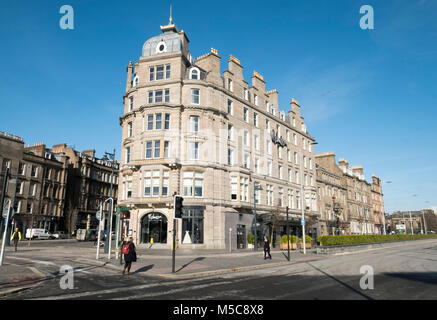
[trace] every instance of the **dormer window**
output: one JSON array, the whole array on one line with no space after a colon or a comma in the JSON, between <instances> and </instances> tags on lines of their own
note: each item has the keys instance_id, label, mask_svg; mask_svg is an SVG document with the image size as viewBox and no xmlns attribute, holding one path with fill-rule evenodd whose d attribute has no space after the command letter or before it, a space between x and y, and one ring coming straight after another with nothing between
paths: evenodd
<instances>
[{"instance_id":1,"label":"dormer window","mask_svg":"<svg viewBox=\"0 0 437 320\"><path fill-rule=\"evenodd\" d=\"M228 79L228 89L229 91L233 91L233 84L231 79Z\"/></svg>"},{"instance_id":2,"label":"dormer window","mask_svg":"<svg viewBox=\"0 0 437 320\"><path fill-rule=\"evenodd\" d=\"M192 68L190 71L190 79L195 80L200 80L200 72L198 68Z\"/></svg>"},{"instance_id":3,"label":"dormer window","mask_svg":"<svg viewBox=\"0 0 437 320\"><path fill-rule=\"evenodd\" d=\"M280 112L280 119L283 121L285 121L285 114L282 112Z\"/></svg>"},{"instance_id":4,"label":"dormer window","mask_svg":"<svg viewBox=\"0 0 437 320\"><path fill-rule=\"evenodd\" d=\"M134 87L138 85L139 81L139 80L138 76L134 75L133 85Z\"/></svg>"},{"instance_id":5,"label":"dormer window","mask_svg":"<svg viewBox=\"0 0 437 320\"><path fill-rule=\"evenodd\" d=\"M270 113L273 115L275 115L275 109L274 105L271 105L270 108Z\"/></svg>"}]
</instances>

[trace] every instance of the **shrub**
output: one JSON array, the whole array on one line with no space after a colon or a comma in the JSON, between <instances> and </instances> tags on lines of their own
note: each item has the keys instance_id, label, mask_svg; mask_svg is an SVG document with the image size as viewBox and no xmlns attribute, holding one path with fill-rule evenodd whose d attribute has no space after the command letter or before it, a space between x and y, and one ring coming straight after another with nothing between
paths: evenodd
<instances>
[{"instance_id":1,"label":"shrub","mask_svg":"<svg viewBox=\"0 0 437 320\"><path fill-rule=\"evenodd\" d=\"M254 235L252 234L248 234L247 236L247 240L249 244L254 244Z\"/></svg>"},{"instance_id":2,"label":"shrub","mask_svg":"<svg viewBox=\"0 0 437 320\"><path fill-rule=\"evenodd\" d=\"M323 235L318 237L318 240L322 246L343 245L348 245L370 243L378 243L390 241L396 241L411 240L424 239L437 238L437 234L416 234L414 235L400 234L382 235L376 234L374 235L338 235L340 236Z\"/></svg>"},{"instance_id":3,"label":"shrub","mask_svg":"<svg viewBox=\"0 0 437 320\"><path fill-rule=\"evenodd\" d=\"M309 236L307 234L305 237L305 242L308 243L312 243L313 239ZM302 243L303 243L303 238L301 238L303 237L299 238L299 242Z\"/></svg>"},{"instance_id":4,"label":"shrub","mask_svg":"<svg viewBox=\"0 0 437 320\"><path fill-rule=\"evenodd\" d=\"M293 235L290 235L289 238L291 243L297 243L297 237ZM281 243L287 243L287 235L282 235L281 238Z\"/></svg>"}]
</instances>

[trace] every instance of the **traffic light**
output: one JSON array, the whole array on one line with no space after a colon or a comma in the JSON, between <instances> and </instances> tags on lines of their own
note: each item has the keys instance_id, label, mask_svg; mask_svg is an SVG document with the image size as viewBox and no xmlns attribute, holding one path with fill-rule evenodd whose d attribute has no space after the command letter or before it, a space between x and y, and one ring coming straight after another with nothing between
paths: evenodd
<instances>
[{"instance_id":1,"label":"traffic light","mask_svg":"<svg viewBox=\"0 0 437 320\"><path fill-rule=\"evenodd\" d=\"M181 196L177 196L176 194L175 199L175 205L174 209L175 213L175 218L182 218L183 201L183 197Z\"/></svg>"}]
</instances>

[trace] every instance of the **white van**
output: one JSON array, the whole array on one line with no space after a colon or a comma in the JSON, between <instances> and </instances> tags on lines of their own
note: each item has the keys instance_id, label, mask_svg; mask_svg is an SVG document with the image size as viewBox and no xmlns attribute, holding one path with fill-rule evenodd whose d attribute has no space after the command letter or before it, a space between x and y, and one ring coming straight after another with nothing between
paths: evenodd
<instances>
[{"instance_id":1,"label":"white van","mask_svg":"<svg viewBox=\"0 0 437 320\"><path fill-rule=\"evenodd\" d=\"M52 238L52 235L48 230L44 229L30 229L30 228L26 230L26 238L29 239L29 238L36 239L48 239Z\"/></svg>"}]
</instances>

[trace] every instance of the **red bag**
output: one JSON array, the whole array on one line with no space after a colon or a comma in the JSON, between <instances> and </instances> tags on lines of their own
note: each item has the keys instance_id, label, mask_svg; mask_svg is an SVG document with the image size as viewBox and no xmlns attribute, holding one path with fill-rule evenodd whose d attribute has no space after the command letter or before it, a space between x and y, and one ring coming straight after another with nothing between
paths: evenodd
<instances>
[{"instance_id":1,"label":"red bag","mask_svg":"<svg viewBox=\"0 0 437 320\"><path fill-rule=\"evenodd\" d=\"M125 244L122 249L122 254L126 255L129 254L130 250L130 244Z\"/></svg>"}]
</instances>

